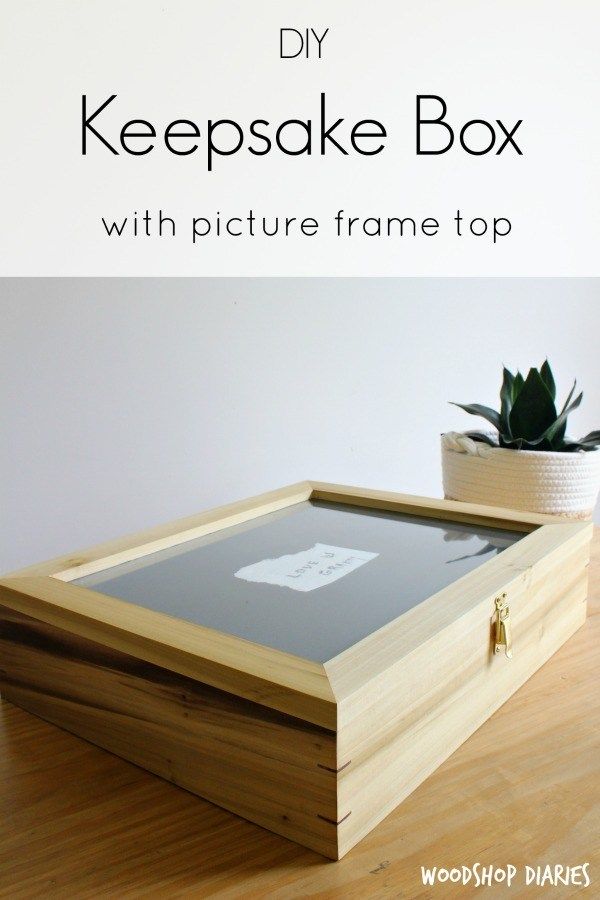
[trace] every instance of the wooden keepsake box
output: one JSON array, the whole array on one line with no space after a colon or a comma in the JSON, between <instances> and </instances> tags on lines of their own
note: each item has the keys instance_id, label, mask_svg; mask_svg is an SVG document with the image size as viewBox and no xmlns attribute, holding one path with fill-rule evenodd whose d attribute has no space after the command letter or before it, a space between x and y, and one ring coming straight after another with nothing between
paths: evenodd
<instances>
[{"instance_id":1,"label":"wooden keepsake box","mask_svg":"<svg viewBox=\"0 0 600 900\"><path fill-rule=\"evenodd\" d=\"M584 622L591 523L565 522L521 512L316 483L305 482L5 577L0 583L0 687L4 698L249 820L335 859L340 858L410 793L550 657Z\"/></svg>"}]
</instances>

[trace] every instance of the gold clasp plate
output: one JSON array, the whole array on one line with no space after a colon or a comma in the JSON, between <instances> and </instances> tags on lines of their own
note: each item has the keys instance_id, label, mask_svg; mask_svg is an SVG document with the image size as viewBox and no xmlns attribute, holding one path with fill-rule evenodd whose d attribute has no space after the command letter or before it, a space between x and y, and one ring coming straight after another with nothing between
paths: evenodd
<instances>
[{"instance_id":1,"label":"gold clasp plate","mask_svg":"<svg viewBox=\"0 0 600 900\"><path fill-rule=\"evenodd\" d=\"M495 599L496 614L495 631L495 654L500 653L502 648L504 647L506 657L511 659L513 655L512 650L512 636L511 629L510 610L506 602L507 593L504 593Z\"/></svg>"}]
</instances>

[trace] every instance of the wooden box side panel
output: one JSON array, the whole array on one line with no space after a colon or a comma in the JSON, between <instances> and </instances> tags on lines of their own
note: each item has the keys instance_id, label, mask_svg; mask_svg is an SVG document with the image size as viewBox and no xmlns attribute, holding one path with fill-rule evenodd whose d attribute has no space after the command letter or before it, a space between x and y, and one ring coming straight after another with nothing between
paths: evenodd
<instances>
[{"instance_id":1,"label":"wooden box side panel","mask_svg":"<svg viewBox=\"0 0 600 900\"><path fill-rule=\"evenodd\" d=\"M493 593L458 617L449 619L442 629L401 657L384 672L368 681L352 694L338 700L338 768L350 759L360 760L388 741L397 732L405 729L409 722L417 722L437 707L441 699L461 689L479 671L497 672L504 656L496 657L492 654L494 599ZM497 594L507 589L507 601L510 607L513 637L517 642L536 621L543 628L542 617L557 599L567 593L576 580L585 577L589 553L588 544L574 544L567 555L558 554L552 561L538 568L533 567L513 575L511 582L497 585Z\"/></svg>"},{"instance_id":2,"label":"wooden box side panel","mask_svg":"<svg viewBox=\"0 0 600 900\"><path fill-rule=\"evenodd\" d=\"M521 590L509 600L513 621L514 659L492 653L492 617L484 604L403 661L387 685L366 686L364 691L379 695L381 702L378 728L376 724L377 703L373 703L373 717L363 708L362 727L350 717L346 729L342 723L338 736L339 752L338 767L345 758L348 764L340 772L338 786L338 814L353 813L340 825L339 848L341 857L419 785L478 728L584 623L586 614L588 546L576 547L566 559L560 555L553 566L548 563L523 575ZM390 713L390 703L395 703L395 715ZM344 702L339 717L344 722Z\"/></svg>"},{"instance_id":3,"label":"wooden box side panel","mask_svg":"<svg viewBox=\"0 0 600 900\"><path fill-rule=\"evenodd\" d=\"M0 691L7 700L241 816L330 857L337 858L337 821L335 732L273 710L80 637L0 605Z\"/></svg>"},{"instance_id":4,"label":"wooden box side panel","mask_svg":"<svg viewBox=\"0 0 600 900\"><path fill-rule=\"evenodd\" d=\"M327 676L321 664L238 638L234 636L161 613L49 577L20 577L0 581L0 605L78 637L191 679L333 731L338 723L335 699Z\"/></svg>"}]
</instances>

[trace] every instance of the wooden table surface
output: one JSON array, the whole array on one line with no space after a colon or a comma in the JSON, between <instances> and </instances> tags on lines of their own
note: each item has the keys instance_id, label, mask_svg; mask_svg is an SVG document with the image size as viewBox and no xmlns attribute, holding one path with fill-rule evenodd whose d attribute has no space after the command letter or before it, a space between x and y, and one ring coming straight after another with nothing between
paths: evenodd
<instances>
[{"instance_id":1,"label":"wooden table surface","mask_svg":"<svg viewBox=\"0 0 600 900\"><path fill-rule=\"evenodd\" d=\"M485 896L600 896L600 533L596 531L590 574L589 618L585 626L421 787L340 862L335 863L240 819L4 702L0 702L0 896L9 898L190 897L465 897L483 891L447 884L425 889L421 882L421 865L447 867L480 864L518 867L520 873L509 892L504 888L486 889ZM575 865L590 862L591 888L523 888L524 865Z\"/></svg>"}]
</instances>

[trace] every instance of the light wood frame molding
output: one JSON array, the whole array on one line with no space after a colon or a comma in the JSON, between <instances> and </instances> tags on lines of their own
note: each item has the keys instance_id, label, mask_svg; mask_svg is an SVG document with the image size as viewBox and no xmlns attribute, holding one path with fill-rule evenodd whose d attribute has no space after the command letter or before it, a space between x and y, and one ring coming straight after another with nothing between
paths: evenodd
<instances>
[{"instance_id":1,"label":"light wood frame molding","mask_svg":"<svg viewBox=\"0 0 600 900\"><path fill-rule=\"evenodd\" d=\"M336 728L338 704L364 683L398 661L418 643L429 640L450 621L468 612L473 604L494 596L498 591L523 579L530 568L563 546L565 551L591 540L592 526L589 522L558 521L554 517L438 499L305 480L292 485L16 571L0 578L0 602L8 607L107 646L270 707L327 728ZM232 526L310 499L314 499L454 521L531 532L528 536L326 663L321 664L116 599L73 584L73 580Z\"/></svg>"}]
</instances>

